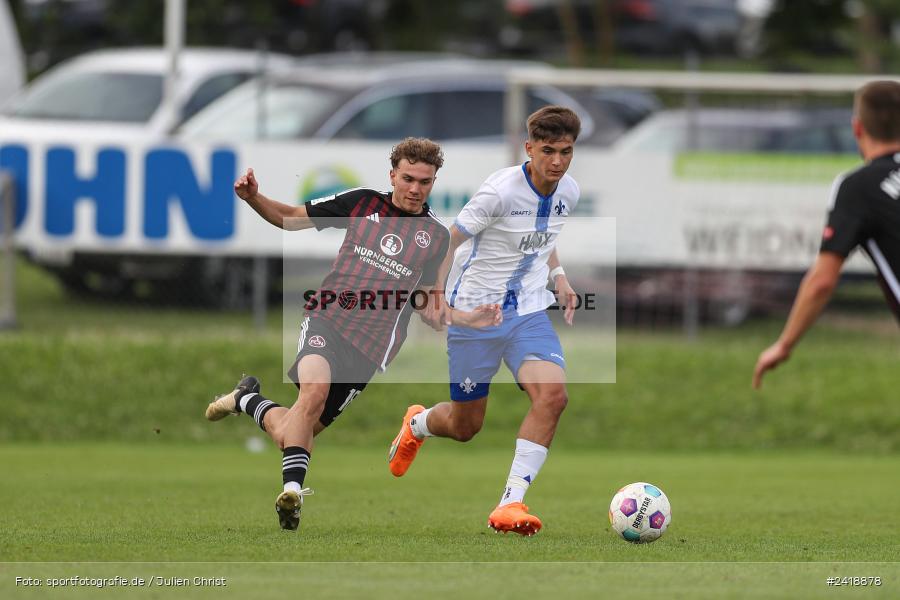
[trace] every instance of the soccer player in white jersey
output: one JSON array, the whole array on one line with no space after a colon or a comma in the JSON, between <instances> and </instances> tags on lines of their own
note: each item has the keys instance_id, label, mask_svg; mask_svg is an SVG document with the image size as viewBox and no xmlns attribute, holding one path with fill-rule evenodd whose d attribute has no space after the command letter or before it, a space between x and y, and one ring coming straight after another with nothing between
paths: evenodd
<instances>
[{"instance_id":1,"label":"soccer player in white jersey","mask_svg":"<svg viewBox=\"0 0 900 600\"><path fill-rule=\"evenodd\" d=\"M446 280L445 301L433 318L447 323L451 402L442 402L428 409L419 404L409 407L389 453L390 470L396 477L405 474L427 436L446 437L464 442L473 438L483 425L491 381L503 360L527 395L532 404L519 429L512 466L498 506L489 514L488 525L497 531L533 535L543 527L539 518L529 513L523 497L543 465L567 399L564 352L546 312L555 297L547 288L548 277L554 285L568 325L572 324L576 298L557 257L556 243L566 219L579 200L579 187L567 173L580 129L579 117L567 107L547 106L533 113L527 120L528 137L525 146L529 161L492 173L462 210L451 228L450 248L435 287ZM444 319L449 308L465 309L488 302L503 305L503 323L478 330L453 325ZM449 271L447 280L440 277Z\"/></svg>"}]
</instances>

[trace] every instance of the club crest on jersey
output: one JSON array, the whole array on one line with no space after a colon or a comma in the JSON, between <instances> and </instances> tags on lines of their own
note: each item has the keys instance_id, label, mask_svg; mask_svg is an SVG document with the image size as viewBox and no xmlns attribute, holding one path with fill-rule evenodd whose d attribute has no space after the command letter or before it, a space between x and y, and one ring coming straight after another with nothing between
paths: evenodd
<instances>
[{"instance_id":1,"label":"club crest on jersey","mask_svg":"<svg viewBox=\"0 0 900 600\"><path fill-rule=\"evenodd\" d=\"M475 389L478 384L474 382L469 378L467 377L464 382L459 383L459 387L467 394L471 394Z\"/></svg>"},{"instance_id":2,"label":"club crest on jersey","mask_svg":"<svg viewBox=\"0 0 900 600\"><path fill-rule=\"evenodd\" d=\"M558 216L568 215L567 207L561 199L554 208L554 213Z\"/></svg>"},{"instance_id":3,"label":"club crest on jersey","mask_svg":"<svg viewBox=\"0 0 900 600\"><path fill-rule=\"evenodd\" d=\"M431 236L426 231L420 230L415 233L415 241L417 245L421 248L426 248L430 245L431 241Z\"/></svg>"},{"instance_id":4,"label":"club crest on jersey","mask_svg":"<svg viewBox=\"0 0 900 600\"><path fill-rule=\"evenodd\" d=\"M309 346L316 348L321 348L326 346L326 342L324 338L320 335L315 335L309 338Z\"/></svg>"},{"instance_id":5,"label":"club crest on jersey","mask_svg":"<svg viewBox=\"0 0 900 600\"><path fill-rule=\"evenodd\" d=\"M380 239L380 248L386 255L393 256L397 255L402 251L403 245L402 241L396 234L387 234Z\"/></svg>"}]
</instances>

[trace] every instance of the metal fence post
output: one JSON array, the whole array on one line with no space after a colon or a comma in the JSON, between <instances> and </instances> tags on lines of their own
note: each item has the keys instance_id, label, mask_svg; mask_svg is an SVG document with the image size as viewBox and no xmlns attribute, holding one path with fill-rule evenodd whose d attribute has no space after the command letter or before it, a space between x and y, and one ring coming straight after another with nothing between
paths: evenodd
<instances>
[{"instance_id":1,"label":"metal fence post","mask_svg":"<svg viewBox=\"0 0 900 600\"><path fill-rule=\"evenodd\" d=\"M700 323L700 316L699 283L700 275L694 261L694 256L689 256L685 267L683 279L682 313L683 329L685 336L690 340L696 340ZM699 129L697 122L697 113L699 106L699 99L696 91L690 90L684 96L685 109L687 114L687 148L692 151L699 150ZM685 67L687 72L697 72L699 68L699 57L696 51L689 50L685 57Z\"/></svg>"},{"instance_id":2,"label":"metal fence post","mask_svg":"<svg viewBox=\"0 0 900 600\"><path fill-rule=\"evenodd\" d=\"M2 284L0 291L0 330L13 328L17 326L15 304L15 248L13 239L15 227L16 188L13 178L7 172L0 172L0 219L2 219L2 246L1 250L3 255Z\"/></svg>"}]
</instances>

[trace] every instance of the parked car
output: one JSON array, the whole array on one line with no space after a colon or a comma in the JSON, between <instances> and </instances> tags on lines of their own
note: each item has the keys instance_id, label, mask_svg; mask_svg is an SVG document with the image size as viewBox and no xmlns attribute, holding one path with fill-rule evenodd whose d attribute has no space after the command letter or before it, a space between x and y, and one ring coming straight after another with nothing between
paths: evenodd
<instances>
[{"instance_id":1,"label":"parked car","mask_svg":"<svg viewBox=\"0 0 900 600\"><path fill-rule=\"evenodd\" d=\"M164 107L162 101L167 55L161 48L136 48L92 52L61 64L37 79L6 106L0 117L0 133L5 140L30 141L41 139L76 139L97 135L116 142L143 141L167 137L171 130L220 96L258 73L264 63L270 69L285 69L294 62L290 56L270 54L263 61L257 52L222 49L186 49L181 54L175 106ZM44 262L70 290L79 292L128 293L136 281L150 273L160 279L176 279L195 268L190 261L153 260L110 252L75 252L65 260ZM21 189L27 189L26 183L20 182Z\"/></svg>"},{"instance_id":2,"label":"parked car","mask_svg":"<svg viewBox=\"0 0 900 600\"><path fill-rule=\"evenodd\" d=\"M0 0L0 107L20 89L24 82L25 73L24 64L24 58L15 22L6 0Z\"/></svg>"},{"instance_id":3,"label":"parked car","mask_svg":"<svg viewBox=\"0 0 900 600\"><path fill-rule=\"evenodd\" d=\"M617 141L613 147L616 152L672 153L689 150L716 152L781 152L797 154L856 154L856 146L850 125L851 113L848 109L779 109L701 108L694 110L665 110L656 112Z\"/></svg>"},{"instance_id":4,"label":"parked car","mask_svg":"<svg viewBox=\"0 0 900 600\"><path fill-rule=\"evenodd\" d=\"M701 108L694 110L664 110L656 112L619 139L610 150L620 156L669 155L693 151L711 155L736 154L740 155L780 153L787 156L853 154L857 151L850 124L851 112L846 109L752 108ZM620 322L678 322L686 305L686 289L692 289L698 318L726 325L737 325L750 315L784 310L793 298L802 273L708 268L690 272L682 268L620 268L617 272L617 293ZM745 176L751 180L761 180L774 163L747 161ZM801 179L809 163L788 161L787 168L794 164ZM733 163L735 169L743 169L743 155L740 163Z\"/></svg>"},{"instance_id":5,"label":"parked car","mask_svg":"<svg viewBox=\"0 0 900 600\"><path fill-rule=\"evenodd\" d=\"M504 142L504 103L507 76L512 68L550 69L544 64L519 61L497 61L460 58L423 58L419 60L390 61L376 58L373 62L347 62L336 65L318 65L311 62L288 73L246 83L209 106L180 128L179 134L186 139L329 139L395 140L407 136L423 136L444 142L461 140L494 143ZM584 91L571 93L552 86L539 86L528 90L526 113L546 104L562 104L572 107L582 118L582 134L578 141L592 144L607 145L624 133L629 126L614 111L605 109L603 103Z\"/></svg>"},{"instance_id":6,"label":"parked car","mask_svg":"<svg viewBox=\"0 0 900 600\"><path fill-rule=\"evenodd\" d=\"M130 48L102 50L85 54L60 64L37 79L9 104L0 116L0 125L6 132L31 131L38 129L81 128L86 130L109 129L118 137L140 135L164 135L221 95L249 79L265 65L271 69L288 68L294 60L286 55L268 54L263 63L259 53L250 51L219 49L186 49L180 54L179 70L180 76L176 93L176 105L170 109L162 105L163 90L168 58L163 48Z\"/></svg>"}]
</instances>

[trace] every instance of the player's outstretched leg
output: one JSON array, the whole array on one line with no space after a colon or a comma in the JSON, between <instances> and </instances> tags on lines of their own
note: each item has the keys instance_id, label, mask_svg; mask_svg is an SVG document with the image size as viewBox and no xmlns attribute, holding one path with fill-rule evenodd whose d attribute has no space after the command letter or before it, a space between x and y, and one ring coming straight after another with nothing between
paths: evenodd
<instances>
[{"instance_id":1,"label":"player's outstretched leg","mask_svg":"<svg viewBox=\"0 0 900 600\"><path fill-rule=\"evenodd\" d=\"M253 376L244 376L233 390L229 393L217 397L208 405L205 415L208 420L212 421L216 421L233 414L239 414L241 411L239 404L240 399L245 395L251 393L259 394L260 390L260 384L258 379Z\"/></svg>"},{"instance_id":2,"label":"player's outstretched leg","mask_svg":"<svg viewBox=\"0 0 900 600\"><path fill-rule=\"evenodd\" d=\"M309 488L304 488L297 491L292 489L283 491L276 499L275 508L281 528L286 530L295 531L299 528L303 501L303 497L315 493Z\"/></svg>"},{"instance_id":3,"label":"player's outstretched leg","mask_svg":"<svg viewBox=\"0 0 900 600\"><path fill-rule=\"evenodd\" d=\"M403 420L400 431L392 442L389 453L389 467L393 475L397 477L404 475L411 465L424 441L424 437L418 437L414 434L411 423L416 416L425 411L425 407L421 405L413 405L408 408Z\"/></svg>"},{"instance_id":4,"label":"player's outstretched leg","mask_svg":"<svg viewBox=\"0 0 900 600\"><path fill-rule=\"evenodd\" d=\"M505 533L512 532L527 536L533 535L540 531L542 524L541 520L536 516L528 513L529 508L521 502L514 502L507 504L498 506L490 515L488 521L488 525L496 531Z\"/></svg>"}]
</instances>

